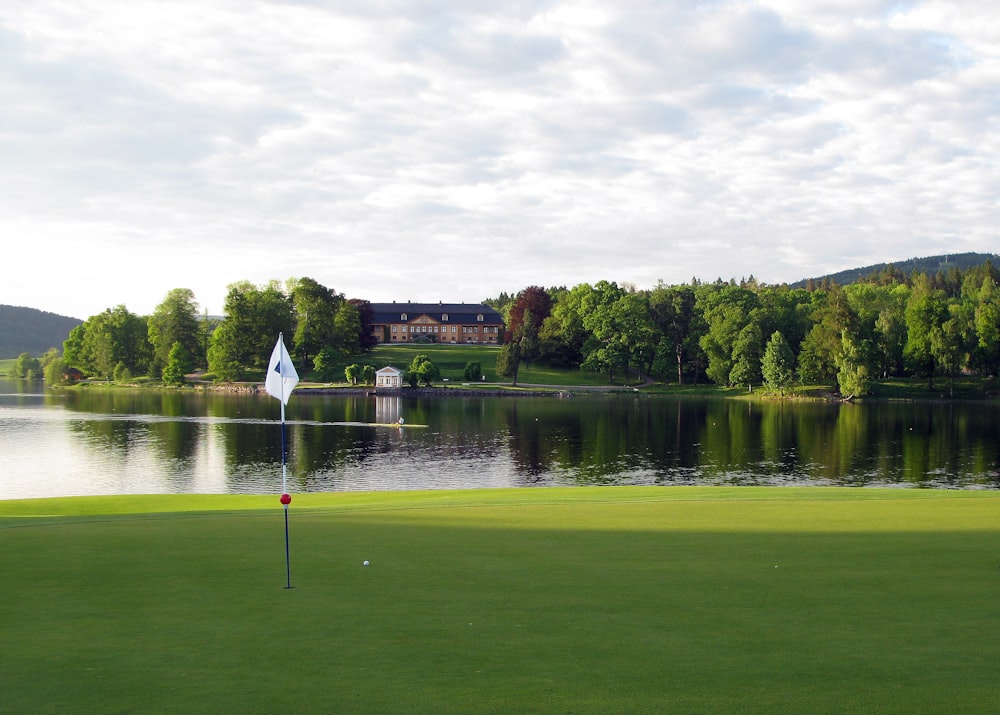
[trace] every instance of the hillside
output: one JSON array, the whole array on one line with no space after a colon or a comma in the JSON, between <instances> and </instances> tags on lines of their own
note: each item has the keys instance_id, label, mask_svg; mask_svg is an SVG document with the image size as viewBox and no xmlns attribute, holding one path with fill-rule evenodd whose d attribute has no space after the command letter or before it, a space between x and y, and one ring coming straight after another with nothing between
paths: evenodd
<instances>
[{"instance_id":1,"label":"hillside","mask_svg":"<svg viewBox=\"0 0 1000 715\"><path fill-rule=\"evenodd\" d=\"M51 347L61 350L63 342L73 328L81 324L80 320L30 308L5 305L0 305L0 359L15 358L22 353L26 352L36 357L40 356Z\"/></svg>"},{"instance_id":2,"label":"hillside","mask_svg":"<svg viewBox=\"0 0 1000 715\"><path fill-rule=\"evenodd\" d=\"M914 272L932 275L958 268L962 270L981 265L988 260L1000 267L1000 255L981 253L962 253L960 254L948 254L919 258L912 258L897 262L876 264L842 271L822 276L802 280L790 285L794 288L805 288L810 280L817 284L827 280L842 286L848 285L883 270L891 265L907 276Z\"/></svg>"}]
</instances>

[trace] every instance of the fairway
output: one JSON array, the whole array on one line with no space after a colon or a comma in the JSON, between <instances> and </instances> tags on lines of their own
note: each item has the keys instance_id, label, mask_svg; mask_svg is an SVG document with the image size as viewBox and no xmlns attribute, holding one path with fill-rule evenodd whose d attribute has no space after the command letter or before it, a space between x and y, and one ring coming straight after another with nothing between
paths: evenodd
<instances>
[{"instance_id":1,"label":"fairway","mask_svg":"<svg viewBox=\"0 0 1000 715\"><path fill-rule=\"evenodd\" d=\"M290 509L292 590L285 587L283 517L277 497L165 496L0 501L0 543L6 556L0 597L2 713L154 712L589 713L976 713L1000 711L996 674L1000 655L1000 493L816 488L599 487L438 492L297 494Z\"/></svg>"}]
</instances>

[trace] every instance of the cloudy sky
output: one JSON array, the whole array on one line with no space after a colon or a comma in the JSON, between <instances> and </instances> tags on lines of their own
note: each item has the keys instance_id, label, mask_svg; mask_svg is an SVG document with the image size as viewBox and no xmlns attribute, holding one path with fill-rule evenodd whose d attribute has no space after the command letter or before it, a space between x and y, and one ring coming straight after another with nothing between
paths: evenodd
<instances>
[{"instance_id":1,"label":"cloudy sky","mask_svg":"<svg viewBox=\"0 0 1000 715\"><path fill-rule=\"evenodd\" d=\"M0 229L3 250L0 301L83 318L124 302L133 313L150 313L172 287L191 288L203 309L220 314L229 283L308 276L352 298L473 303L530 285L571 285L605 279L638 286L749 276L774 284L873 263L950 252L997 252L1000 220L1000 26L990 3L977 0L902 2L875 0L637 0L509 2L433 0L36 0L0 4Z\"/></svg>"}]
</instances>

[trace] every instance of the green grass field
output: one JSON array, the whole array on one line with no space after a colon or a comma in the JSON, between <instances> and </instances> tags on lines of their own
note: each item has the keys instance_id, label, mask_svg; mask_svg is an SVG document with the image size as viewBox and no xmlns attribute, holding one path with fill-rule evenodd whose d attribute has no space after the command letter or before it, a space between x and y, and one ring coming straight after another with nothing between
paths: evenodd
<instances>
[{"instance_id":1,"label":"green grass field","mask_svg":"<svg viewBox=\"0 0 1000 715\"><path fill-rule=\"evenodd\" d=\"M345 358L342 365L335 371L338 377L349 363L370 364L378 368L388 364L405 369L416 354L426 354L438 366L447 382L453 385L463 382L464 368L469 361L479 361L488 382L509 382L510 378L499 378L494 371L499 348L484 345L446 344L417 345L413 344L381 344L367 355ZM558 386L621 386L626 384L624 374L616 374L611 384L606 374L574 369L555 368L544 365L521 365L517 383ZM872 383L871 397L882 399L941 399L950 395L947 379L938 377L931 391L925 378L898 378ZM743 387L725 387L703 382L697 385L679 385L675 383L661 383L643 388L646 392L679 396L732 397L744 399L768 399L774 396L758 384L751 394ZM963 376L954 380L954 398L959 399L995 398L998 394L994 379L986 377ZM832 394L831 386L810 385L791 388L787 397L824 397ZM638 378L633 373L628 384L636 384Z\"/></svg>"},{"instance_id":2,"label":"green grass field","mask_svg":"<svg viewBox=\"0 0 1000 715\"><path fill-rule=\"evenodd\" d=\"M285 589L283 516L276 497L196 496L111 497L0 502L0 539L5 557L0 605L3 647L0 653L3 713L216 712L529 713L979 713L1000 711L996 674L1000 645L1000 493L905 490L620 487L600 488L296 495L290 511L293 590Z\"/></svg>"},{"instance_id":3,"label":"green grass field","mask_svg":"<svg viewBox=\"0 0 1000 715\"><path fill-rule=\"evenodd\" d=\"M357 355L343 359L333 372L339 377L343 372L343 368L352 363L371 365L377 369L386 365L393 365L404 371L416 355L427 355L441 372L442 380L434 383L440 387L444 385L457 386L465 382L465 366L471 362L479 362L488 383L496 382L509 383L511 378L497 376L496 371L497 354L501 351L498 347L487 345L470 345L445 343L428 345L401 344L397 345L383 343L366 355ZM569 370L539 365L522 365L518 377L518 383L563 386L573 385L596 386L609 385L607 375L579 370ZM619 375L616 381L620 385L623 377Z\"/></svg>"},{"instance_id":4,"label":"green grass field","mask_svg":"<svg viewBox=\"0 0 1000 715\"><path fill-rule=\"evenodd\" d=\"M443 378L453 385L464 383L464 371L467 364L474 361L479 362L487 382L509 382L511 378L501 378L496 375L496 361L499 350L496 346L460 344L382 344L375 347L368 355L348 357L343 362L343 366L353 363L373 365L377 369L386 365L392 365L405 370L416 355L425 354L440 370ZM600 386L609 384L606 375L586 371L555 368L541 365L522 365L518 377L518 383L563 386L575 385ZM620 385L624 378L620 374L615 381ZM336 371L338 375L342 372L342 368ZM438 382L439 386L446 383Z\"/></svg>"}]
</instances>

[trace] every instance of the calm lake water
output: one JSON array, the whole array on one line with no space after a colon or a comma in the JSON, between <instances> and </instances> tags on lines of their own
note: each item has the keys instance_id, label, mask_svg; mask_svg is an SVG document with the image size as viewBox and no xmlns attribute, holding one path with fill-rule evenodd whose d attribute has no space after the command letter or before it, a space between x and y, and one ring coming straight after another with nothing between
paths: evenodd
<instances>
[{"instance_id":1,"label":"calm lake water","mask_svg":"<svg viewBox=\"0 0 1000 715\"><path fill-rule=\"evenodd\" d=\"M1000 406L992 403L767 404L659 397L481 398L325 397L294 394L286 410L289 492L585 485L838 485L1000 489ZM266 395L109 390L44 392L36 386L0 381L0 498L147 493L280 493L282 479L280 404ZM400 429L366 424L396 422L400 416L413 428Z\"/></svg>"}]
</instances>

